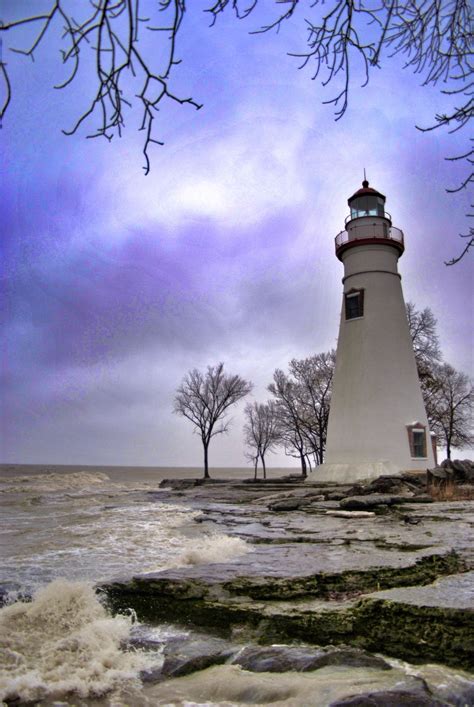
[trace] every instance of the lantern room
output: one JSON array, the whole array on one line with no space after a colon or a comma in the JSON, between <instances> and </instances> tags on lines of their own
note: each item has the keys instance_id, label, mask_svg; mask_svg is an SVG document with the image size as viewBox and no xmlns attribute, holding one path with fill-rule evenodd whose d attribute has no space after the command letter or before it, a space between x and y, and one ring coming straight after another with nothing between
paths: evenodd
<instances>
[{"instance_id":1,"label":"lantern room","mask_svg":"<svg viewBox=\"0 0 474 707\"><path fill-rule=\"evenodd\" d=\"M349 249L356 246L381 244L396 247L399 256L404 252L404 240L402 231L392 226L391 215L385 211L386 196L369 186L369 182L365 178L361 187L348 200L350 213L345 220L345 230L340 232L336 237L335 241L337 257L341 260L344 253Z\"/></svg>"},{"instance_id":2,"label":"lantern room","mask_svg":"<svg viewBox=\"0 0 474 707\"><path fill-rule=\"evenodd\" d=\"M371 216L388 217L385 213L385 196L369 186L369 182L365 179L362 184L362 188L357 191L347 200L350 208L350 219Z\"/></svg>"}]
</instances>

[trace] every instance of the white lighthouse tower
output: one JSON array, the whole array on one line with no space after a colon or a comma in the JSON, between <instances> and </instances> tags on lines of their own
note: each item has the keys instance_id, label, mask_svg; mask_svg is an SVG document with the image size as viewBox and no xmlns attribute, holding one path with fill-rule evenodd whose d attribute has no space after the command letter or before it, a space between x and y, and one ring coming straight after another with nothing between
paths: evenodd
<instances>
[{"instance_id":1,"label":"white lighthouse tower","mask_svg":"<svg viewBox=\"0 0 474 707\"><path fill-rule=\"evenodd\" d=\"M326 461L318 470L318 478L343 482L412 470L422 470L434 466L434 458L427 418L420 387L397 263L404 250L404 236L401 230L392 226L391 217L385 210L385 196L369 186L365 179L362 186L348 201L350 213L346 220L346 228L336 238L336 256L344 264L343 299L327 440Z\"/></svg>"}]
</instances>

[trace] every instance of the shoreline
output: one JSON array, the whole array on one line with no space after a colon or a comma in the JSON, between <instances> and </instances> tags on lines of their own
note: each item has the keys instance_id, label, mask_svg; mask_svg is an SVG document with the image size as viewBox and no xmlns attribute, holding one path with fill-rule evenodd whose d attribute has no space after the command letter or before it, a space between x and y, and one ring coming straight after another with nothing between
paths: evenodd
<instances>
[{"instance_id":1,"label":"shoreline","mask_svg":"<svg viewBox=\"0 0 474 707\"><path fill-rule=\"evenodd\" d=\"M253 550L232 562L193 566L108 582L103 587L115 611L130 605L144 621L161 621L167 617L191 627L220 632L225 629L229 638L237 630L260 643L297 640L316 645L342 644L382 653L416 663L433 661L459 668L474 668L474 601L465 580L474 569L474 561L470 551L469 528L474 519L474 505L470 501L434 502L420 491L415 494L412 477L398 480L405 488L397 488L397 495L370 493L370 484L348 487L335 484L289 480L258 482L196 479L162 480L159 499L168 503L186 504L201 513L196 520L211 529L244 539ZM366 511L343 511L355 491L365 495Z\"/></svg>"}]
</instances>

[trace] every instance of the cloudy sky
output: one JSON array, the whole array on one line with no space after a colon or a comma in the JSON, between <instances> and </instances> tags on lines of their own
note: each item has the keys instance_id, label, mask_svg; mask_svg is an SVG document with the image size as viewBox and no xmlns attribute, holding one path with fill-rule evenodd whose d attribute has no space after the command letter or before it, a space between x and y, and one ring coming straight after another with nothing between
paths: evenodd
<instances>
[{"instance_id":1,"label":"cloudy sky","mask_svg":"<svg viewBox=\"0 0 474 707\"><path fill-rule=\"evenodd\" d=\"M435 312L445 359L461 370L472 372L472 262L467 258L453 268L443 263L459 253L462 243L457 234L466 230L467 193L448 195L445 190L465 178L463 165L443 159L466 151L467 135L416 131L415 124L427 126L446 105L437 88L420 88L421 78L403 70L399 60L385 60L365 89L356 74L346 115L335 123L333 106L321 104L335 95L335 86L323 87L286 52L302 48L304 11L278 35L249 35L262 21L258 14L239 22L228 12L210 29L205 2L195 2L185 17L177 46L183 62L175 69L176 90L205 104L199 112L189 106L163 105L156 122L157 135L166 145L151 148L151 173L143 176L143 134L136 131L141 116L131 109L122 138L86 140L98 123L95 117L73 137L63 135L86 107L91 88L86 70L63 92L51 88L66 76L58 58L58 25L35 54L35 63L7 49L27 44L30 33L7 34L3 46L14 94L0 133L3 166L1 259L2 365L1 460L6 462L147 465L199 465L202 449L188 422L172 414L174 392L187 370L223 361L228 370L254 381L253 399L263 401L275 367L285 368L290 359L330 349L336 344L341 296L342 266L334 255L334 237L344 226L348 198L361 184L364 166L371 185L387 195L387 209L405 234L406 250L400 263L405 299ZM230 435L214 440L210 455L211 466L243 465L242 404L235 411ZM51 3L3 0L0 17L5 21ZM150 33L142 42L163 42L163 33ZM296 463L276 454L274 465Z\"/></svg>"}]
</instances>

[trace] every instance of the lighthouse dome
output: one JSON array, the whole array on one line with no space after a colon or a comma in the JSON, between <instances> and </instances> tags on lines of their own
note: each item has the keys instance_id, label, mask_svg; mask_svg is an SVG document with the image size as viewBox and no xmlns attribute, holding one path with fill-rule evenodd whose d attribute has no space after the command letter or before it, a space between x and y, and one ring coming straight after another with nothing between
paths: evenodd
<instances>
[{"instance_id":1,"label":"lighthouse dome","mask_svg":"<svg viewBox=\"0 0 474 707\"><path fill-rule=\"evenodd\" d=\"M368 182L365 178L362 183L362 187L347 200L351 210L350 219L368 216L379 216L384 217L385 213L385 203L386 197L376 190L370 187Z\"/></svg>"}]
</instances>

